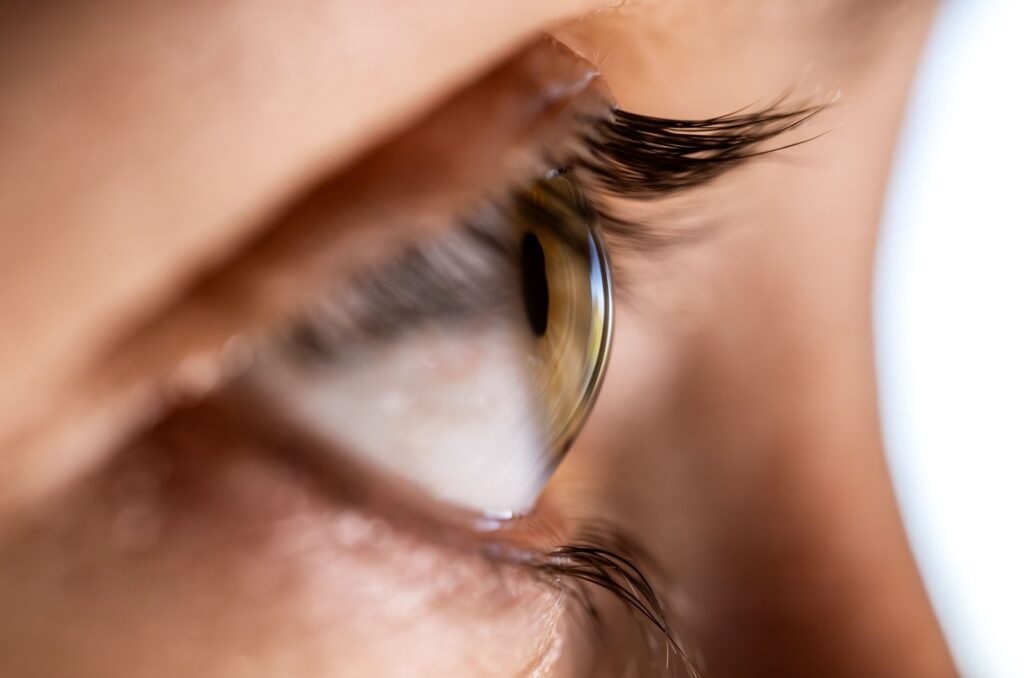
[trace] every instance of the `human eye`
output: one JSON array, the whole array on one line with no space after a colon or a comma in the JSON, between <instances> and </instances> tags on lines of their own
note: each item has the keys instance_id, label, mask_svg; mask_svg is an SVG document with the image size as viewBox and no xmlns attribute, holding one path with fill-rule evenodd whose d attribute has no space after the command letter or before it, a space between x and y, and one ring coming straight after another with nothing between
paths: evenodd
<instances>
[{"instance_id":1,"label":"human eye","mask_svg":"<svg viewBox=\"0 0 1024 678\"><path fill-rule=\"evenodd\" d=\"M608 261L591 208L572 179L554 169L550 177L540 179L501 202L485 204L452 231L409 248L386 263L354 276L352 282L312 304L275 339L265 343L245 380L266 398L268 408L286 413L357 458L369 462L451 504L496 516L526 513L577 432L596 395L610 347L612 324L612 288Z\"/></svg>"},{"instance_id":2,"label":"human eye","mask_svg":"<svg viewBox=\"0 0 1024 678\"><path fill-rule=\"evenodd\" d=\"M558 510L534 507L549 477L569 450L596 398L611 350L617 271L627 286L634 252L671 243L656 223L630 220L631 205L702 184L741 162L812 111L798 107L689 122L652 118L619 110L593 67L546 40L387 147L284 211L277 224L221 268L198 280L175 305L140 328L129 345L113 354L107 373L156 395L148 422L120 444L109 482L162 486L156 508L129 507L114 540L130 550L164 547L185 515L222 514L221 484L251 463L296 468L346 514L381 516L399 528L456 542L479 558L528 573L544 590L561 591L584 584L610 589L664 634L669 627L652 589L617 539L595 527L562 528ZM548 98L541 115L556 126L539 146L533 136L504 150L506 168L485 182L474 172L460 177L469 186L439 204L430 175L418 186L406 176L434 138L446 138L480 102L479 88L493 93L509 74L536 69L540 59L567 60L575 71L567 91ZM135 371L144 357L167 372L148 386ZM359 518L357 534L379 529L379 518ZM199 493L187 508L166 497ZM480 132L479 141L493 144L494 135Z\"/></svg>"},{"instance_id":3,"label":"human eye","mask_svg":"<svg viewBox=\"0 0 1024 678\"><path fill-rule=\"evenodd\" d=\"M111 675L154 657L163 669L197 675L515 675L677 674L695 671L684 575L677 542L703 532L672 533L674 523L704 516L689 499L739 497L691 452L707 442L693 416L728 435L757 429L758 416L726 416L711 407L741 370L718 359L730 350L750 350L743 322L715 323L709 308L736 308L710 292L723 261L743 261L751 250L729 250L767 210L748 209L760 185L731 183L737 174L775 173L791 147L817 137L828 96L748 92L693 116L640 103L615 61L545 36L517 51L506 45L460 75L463 90L439 79L438 94L366 143L351 143L337 167L323 150L282 199L230 214L254 226L210 255L92 349L91 362L67 379L65 395L18 443L28 453L14 460L0 559L0 600L25 613L20 621L0 620L0 668L41 666L44 675ZM685 491L673 489L680 463L697 464ZM352 90L351 118L364 121L366 98ZM261 100L253 116L289 108L281 101ZM632 7L605 17L627 26ZM582 23L557 33L569 44ZM266 143L304 139L301 129ZM236 195L228 181L210 194Z\"/></svg>"},{"instance_id":4,"label":"human eye","mask_svg":"<svg viewBox=\"0 0 1024 678\"><path fill-rule=\"evenodd\" d=\"M596 74L585 74L595 89L581 102L559 103L569 127L512 176L467 198L460 209L444 213L432 231L386 242L380 254L356 265L327 255L310 293L296 296L268 327L231 337L210 369L222 372L217 386L199 391L197 404L155 426L156 440L189 424L191 410L208 400L239 428L256 430L278 457L311 465L316 475L339 488L341 499L403 521L411 513L475 530L488 557L525 567L558 590L583 584L611 590L653 630L676 663L685 660L660 603L623 537L599 523L554 529L559 513L534 505L592 409L611 355L614 301L652 249L673 249L686 236L658 223L657 218L630 219L633 209L702 185L771 148L772 140L816 114L820 108L779 103L767 109L692 121L657 118L619 110ZM334 209L299 207L282 233L274 230L254 250L277 255L291 241L302 243L325 214L329 225L343 223ZM236 273L249 271L250 259L245 255L196 289L197 299L219 299L230 288L249 298L274 294L274 285L246 273L248 285L240 288ZM374 190L388 196L403 189L400 181L386 180ZM411 136L431 133L429 120ZM545 40L536 50L563 49ZM388 152L403 157L401 142ZM164 327L149 330L158 339Z\"/></svg>"},{"instance_id":5,"label":"human eye","mask_svg":"<svg viewBox=\"0 0 1024 678\"><path fill-rule=\"evenodd\" d=\"M646 226L629 223L599 205L602 196L628 200L648 200L697 186L763 149L759 145L814 114L812 109L779 110L691 122L660 120L613 109L610 100L605 115L581 120L576 139L566 140L563 158L542 175L477 202L445 233L410 246L387 262L353 274L350 280L307 305L277 338L263 343L245 380L267 400L269 409L286 414L358 459L380 468L449 504L495 516L527 514L546 481L575 438L598 393L611 346L614 287L605 230L611 224L613 246L635 246Z\"/></svg>"}]
</instances>

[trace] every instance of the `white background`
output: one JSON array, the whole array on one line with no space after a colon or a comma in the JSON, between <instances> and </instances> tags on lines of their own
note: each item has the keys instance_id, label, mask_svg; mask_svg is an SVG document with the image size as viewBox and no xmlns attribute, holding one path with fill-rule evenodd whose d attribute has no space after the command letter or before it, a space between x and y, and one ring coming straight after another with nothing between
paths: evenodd
<instances>
[{"instance_id":1,"label":"white background","mask_svg":"<svg viewBox=\"0 0 1024 678\"><path fill-rule=\"evenodd\" d=\"M943 6L920 72L891 186L881 245L876 291L877 341L883 411L890 462L910 536L930 592L963 674L972 678L1024 678L1024 170L1024 0L950 0Z\"/></svg>"}]
</instances>

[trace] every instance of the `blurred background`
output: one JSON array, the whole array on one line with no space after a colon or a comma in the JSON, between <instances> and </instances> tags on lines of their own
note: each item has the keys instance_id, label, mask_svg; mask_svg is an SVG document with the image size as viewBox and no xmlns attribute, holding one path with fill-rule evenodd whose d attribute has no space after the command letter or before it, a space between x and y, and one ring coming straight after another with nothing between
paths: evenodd
<instances>
[{"instance_id":1,"label":"blurred background","mask_svg":"<svg viewBox=\"0 0 1024 678\"><path fill-rule=\"evenodd\" d=\"M1019 0L950 0L943 5L923 59L892 178L880 245L876 289L877 348L884 423L890 462L907 527L930 592L963 674L981 678L1024 677L1024 294L1024 141L1020 134L1024 56L1024 3Z\"/></svg>"}]
</instances>

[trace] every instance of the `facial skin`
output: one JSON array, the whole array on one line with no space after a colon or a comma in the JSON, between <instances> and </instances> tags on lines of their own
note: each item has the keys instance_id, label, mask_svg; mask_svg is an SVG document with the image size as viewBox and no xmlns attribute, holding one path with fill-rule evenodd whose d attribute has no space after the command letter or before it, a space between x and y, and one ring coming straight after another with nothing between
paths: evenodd
<instances>
[{"instance_id":1,"label":"facial skin","mask_svg":"<svg viewBox=\"0 0 1024 678\"><path fill-rule=\"evenodd\" d=\"M571 540L573 525L597 518L611 520L649 552L679 634L706 674L942 676L955 674L904 539L885 468L877 423L869 304L875 229L904 96L930 16L929 3L641 2L610 10L581 0L499 3L431 3L160 3L7 3L0 11L0 142L7 160L0 168L0 311L11 329L0 336L0 674L21 676L580 675L650 669L642 644L631 640L628 616L601 599L608 636L573 618L565 596L517 568L497 566L435 523L354 501L287 461L276 432L215 398L185 407L140 440L132 433L159 412L147 383L190 373L188 359L237 332L274 321L291 300L325 282L303 237L320 232L316 257L354 265L381 258L401 235L382 239L380 223L412 234L436 229L455 205L529 165L520 152L558 134L558 116L483 116L477 107L504 94L503 112L537 99L546 84L574 84L589 67L550 56L548 70L523 79L513 67L472 85L544 29L594 63L623 109L685 119L721 114L780 95L837 102L784 142L825 135L658 207L670 227L708 232L690 245L630 263L630 300L620 303L613 358L597 408L538 508ZM181 387L206 395L202 373ZM449 98L465 86L488 95Z\"/></svg>"}]
</instances>

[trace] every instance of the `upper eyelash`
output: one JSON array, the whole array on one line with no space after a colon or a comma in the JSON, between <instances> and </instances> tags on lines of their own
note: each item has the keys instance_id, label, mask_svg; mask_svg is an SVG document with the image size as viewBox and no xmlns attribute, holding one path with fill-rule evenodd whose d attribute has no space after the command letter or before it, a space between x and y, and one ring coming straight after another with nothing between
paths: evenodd
<instances>
[{"instance_id":1,"label":"upper eyelash","mask_svg":"<svg viewBox=\"0 0 1024 678\"><path fill-rule=\"evenodd\" d=\"M578 139L560 161L548 161L562 173L569 173L580 190L571 197L551 195L552 202L573 209L584 219L607 235L607 246L645 251L664 246L671 235L620 214L604 198L649 199L666 196L703 185L750 158L789 147L762 149L763 143L797 126L822 110L821 106L784 107L777 103L762 111L736 113L703 120L674 120L647 116L612 108L607 117L582 120ZM465 317L483 309L505 309L511 297L502 274L517 250L505 232L513 214L530 210L530 218L556 224L558 220L536 203L516 198L522 186L515 185L496 197L486 198L462 220L462 227L451 234L407 249L390 262L368 272L337 293L320 300L288 328L285 340L303 356L331 359L338 344L356 336L382 337L394 334L422 320Z\"/></svg>"},{"instance_id":2,"label":"upper eyelash","mask_svg":"<svg viewBox=\"0 0 1024 678\"><path fill-rule=\"evenodd\" d=\"M349 283L320 298L286 328L283 338L285 347L295 349L295 355L304 359L330 360L336 357L337 349L348 340L389 338L427 321L455 322L461 319L478 318L484 313L506 316L518 301L517 292L507 285L518 269L518 240L508 225L517 218L534 225L543 224L568 240L581 237L567 229L554 208L577 214L593 225L596 214L580 190L566 196L539 184L535 189L544 193L543 204L516 194L488 200L463 220L461 227L426 242L408 248L386 263L370 269Z\"/></svg>"},{"instance_id":3,"label":"upper eyelash","mask_svg":"<svg viewBox=\"0 0 1024 678\"><path fill-rule=\"evenodd\" d=\"M824 106L801 106L786 108L776 105L762 111L746 113L741 112L704 120L669 120L614 109L609 118L592 121L589 132L583 135L580 149L559 171L577 173L582 187L577 206L603 230L617 237L609 243L626 241L642 250L665 241L642 225L617 216L602 200L603 195L642 200L663 197L705 184L751 158L810 141L815 137L779 147L763 148L764 143L800 125L823 110ZM639 616L639 622L663 637L666 654L663 670L674 676L673 659L681 661L688 676L700 674L678 641L667 606L639 565L643 553L613 528L592 528L569 543L532 557L524 564L556 586L565 587L568 581L578 585L574 592L592 617L597 612L587 593L588 584L608 591Z\"/></svg>"},{"instance_id":4,"label":"upper eyelash","mask_svg":"<svg viewBox=\"0 0 1024 678\"><path fill-rule=\"evenodd\" d=\"M608 118L596 121L574 162L575 167L591 187L591 203L610 250L625 249L647 253L692 240L700 234L692 229L670 228L622 214L616 206L625 201L663 198L705 185L749 160L811 141L818 137L810 137L780 146L764 147L766 142L804 123L824 109L824 105L784 105L781 100L762 110L747 113L742 111L703 120L678 120L652 117L615 109ZM618 275L619 282L628 286L628 277Z\"/></svg>"},{"instance_id":5,"label":"upper eyelash","mask_svg":"<svg viewBox=\"0 0 1024 678\"><path fill-rule=\"evenodd\" d=\"M776 104L765 110L747 113L739 112L702 120L681 120L653 117L613 108L610 118L595 120L585 135L582 151L571 164L585 169L600 189L619 196L637 199L660 197L704 184L750 158L788 148L794 144L768 149L760 148L762 144L802 124L822 110L823 106L800 106L789 108Z\"/></svg>"},{"instance_id":6,"label":"upper eyelash","mask_svg":"<svg viewBox=\"0 0 1024 678\"><path fill-rule=\"evenodd\" d=\"M426 320L453 321L485 311L498 314L510 308L515 299L507 284L511 272L514 244L499 231L482 222L475 222L420 246L409 248L387 263L372 269L349 284L317 300L287 327L282 337L285 346L292 349L297 357L317 361L334 359L338 350L347 340L366 339L385 339Z\"/></svg>"}]
</instances>

